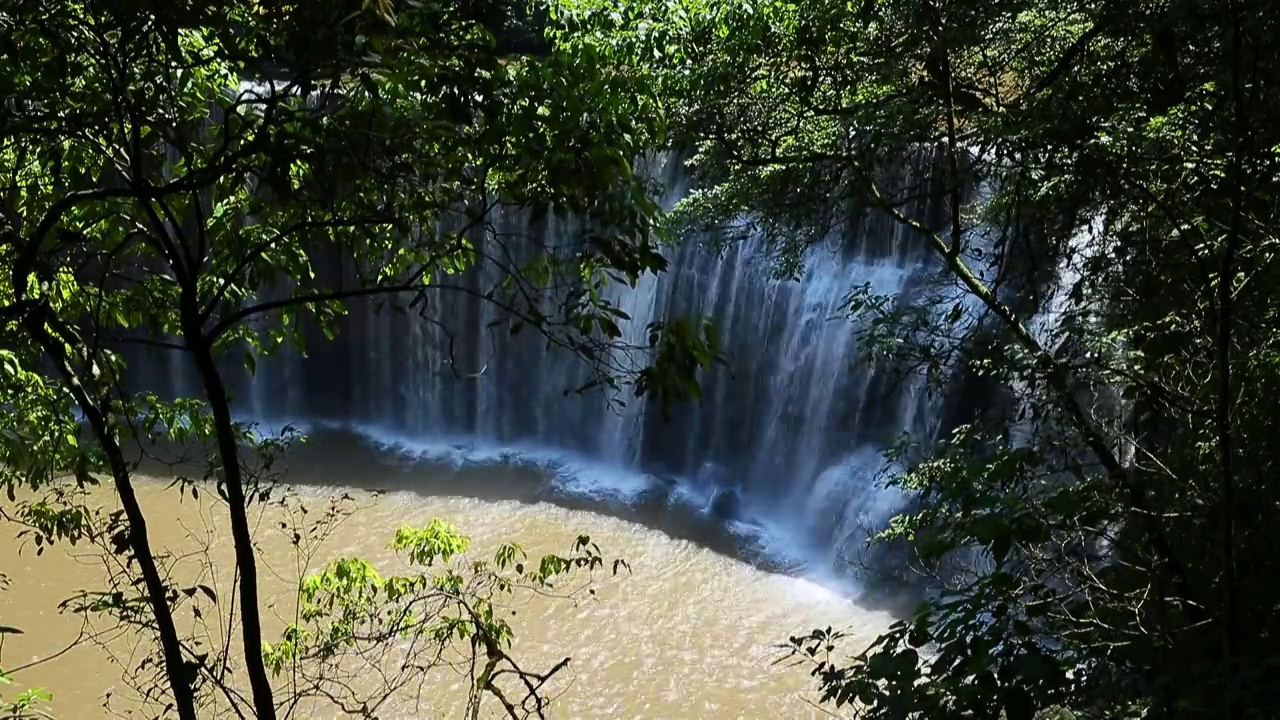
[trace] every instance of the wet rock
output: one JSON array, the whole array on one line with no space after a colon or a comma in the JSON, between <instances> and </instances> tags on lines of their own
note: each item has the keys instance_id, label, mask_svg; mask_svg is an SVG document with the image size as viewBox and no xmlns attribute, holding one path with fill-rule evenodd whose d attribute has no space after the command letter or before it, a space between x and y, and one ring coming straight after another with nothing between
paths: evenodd
<instances>
[{"instance_id":1,"label":"wet rock","mask_svg":"<svg viewBox=\"0 0 1280 720\"><path fill-rule=\"evenodd\" d=\"M677 486L678 480L671 476L654 473L647 476L649 483L636 499L638 506L654 508L664 508L669 504L672 494Z\"/></svg>"},{"instance_id":2,"label":"wet rock","mask_svg":"<svg viewBox=\"0 0 1280 720\"><path fill-rule=\"evenodd\" d=\"M659 474L653 474L651 477L656 479L660 484L669 490L674 489L677 485L679 481L676 477L669 475L657 473Z\"/></svg>"},{"instance_id":3,"label":"wet rock","mask_svg":"<svg viewBox=\"0 0 1280 720\"><path fill-rule=\"evenodd\" d=\"M737 519L741 506L741 498L739 492L733 489L721 489L716 491L710 503L710 513L715 517L721 520L732 520Z\"/></svg>"}]
</instances>

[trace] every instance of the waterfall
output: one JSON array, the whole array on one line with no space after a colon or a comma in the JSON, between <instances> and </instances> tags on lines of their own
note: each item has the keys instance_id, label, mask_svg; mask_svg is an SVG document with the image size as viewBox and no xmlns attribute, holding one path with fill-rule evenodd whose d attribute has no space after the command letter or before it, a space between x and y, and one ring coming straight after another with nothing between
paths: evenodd
<instances>
[{"instance_id":1,"label":"waterfall","mask_svg":"<svg viewBox=\"0 0 1280 720\"><path fill-rule=\"evenodd\" d=\"M620 326L625 340L642 344L648 322L683 316L711 319L728 363L703 375L701 400L675 407L669 419L649 404L629 396L619 408L602 393L565 394L591 378L586 363L528 330L513 336L493 306L476 296L501 279L501 268L484 264L462 279L474 293L439 291L414 313L395 312L372 299L353 302L345 330L335 343L314 348L307 357L291 352L259 362L254 378L236 382L241 410L260 418L300 418L340 422L431 441L561 451L620 467L682 479L691 487L733 487L741 492L743 513L784 520L822 545L836 548L861 525L882 523L901 499L874 485L880 449L904 432L927 437L936 432L941 400L918 377L862 362L859 321L847 318L846 301L851 289L868 284L872 292L911 304L935 267L910 229L870 213L839 241L810 248L799 279L781 279L764 240L756 236L718 250L693 239L668 250L669 271L610 288L610 299L631 317ZM491 233L528 235L533 246L553 246L572 231L572 222L552 217L535 223L516 213L493 217ZM172 393L191 386L176 369L169 371ZM675 180L665 203L669 208L684 190Z\"/></svg>"}]
</instances>

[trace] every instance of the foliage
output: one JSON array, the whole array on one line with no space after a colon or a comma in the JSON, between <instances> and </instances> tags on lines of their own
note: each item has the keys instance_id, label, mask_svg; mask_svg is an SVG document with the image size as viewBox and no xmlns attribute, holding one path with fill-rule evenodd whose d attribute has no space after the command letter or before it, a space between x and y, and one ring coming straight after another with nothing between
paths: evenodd
<instances>
[{"instance_id":1,"label":"foliage","mask_svg":"<svg viewBox=\"0 0 1280 720\"><path fill-rule=\"evenodd\" d=\"M31 688L18 693L11 701L0 697L0 712L3 712L6 719L19 720L26 720L30 718L38 718L51 717L42 706L52 700L52 695L46 691L38 688ZM8 675L0 671L0 684L9 685L14 680Z\"/></svg>"},{"instance_id":2,"label":"foliage","mask_svg":"<svg viewBox=\"0 0 1280 720\"><path fill-rule=\"evenodd\" d=\"M0 669L0 686L6 687L6 692L0 695L0 715L9 720L31 720L52 717L44 706L52 701L52 694L40 688L30 688L14 694L7 691L14 682L13 674ZM3 646L3 639L9 635L23 633L17 628L6 626L0 626L0 650ZM0 587L7 589L7 578L0 574Z\"/></svg>"},{"instance_id":3,"label":"foliage","mask_svg":"<svg viewBox=\"0 0 1280 720\"><path fill-rule=\"evenodd\" d=\"M135 622L158 641L162 669L179 718L194 719L196 684L215 659L186 645L173 620L175 589L147 536L128 446L152 438L194 446L231 518L247 678L258 718L276 717L269 680L262 662L256 562L247 510L271 486L248 469L250 456L278 452L235 421L223 368L241 353L251 373L259 356L332 338L344 328L348 302L379 295L403 309L423 306L443 292L477 292L462 276L495 264L506 282L479 292L516 328L528 326L592 364L598 386L631 382L637 391L663 395L697 389L689 380L669 380L666 373L695 374L715 354L705 332L654 326L650 342L634 349L652 362L619 367L622 313L606 300L605 282L631 282L665 268L654 185L633 161L665 139L662 118L631 75L602 72L570 43L552 43L536 56L503 50L495 33L526 20L508 3L329 2L296 4L237 0L222 3L4 0L0 5L0 55L11 70L0 81L0 320L3 324L0 466L6 488L39 488L70 472L85 483L107 475L123 506L104 529L87 526L94 513L63 496L58 502L23 504L14 513L43 544L55 540L107 542L143 580L119 598L113 591L84 606ZM558 252L492 232L492 217L501 210L575 215L580 234ZM142 349L178 355L201 379L198 396L173 400L155 396L135 366Z\"/></svg>"},{"instance_id":4,"label":"foliage","mask_svg":"<svg viewBox=\"0 0 1280 720\"><path fill-rule=\"evenodd\" d=\"M563 31L605 56L613 71L645 78L669 119L670 136L690 145L701 188L675 212L686 226L719 229L727 242L753 232L773 241L782 273L802 273L812 242L834 238L857 250L876 233L928 251L936 312L887 312L853 290L853 309L878 313L870 352L927 361L941 354L964 362L934 380L976 382L998 390L972 427L946 428L935 448L896 483L919 500L884 536L913 544L920 572L936 573L936 595L849 665L832 656L814 670L828 698L870 718L1035 717L1054 711L1085 717L1269 717L1280 700L1280 686L1268 677L1275 655L1276 500L1268 435L1275 422L1275 236L1280 67L1264 47L1277 28L1274 2L1160 0L1152 3L911 0L797 3L771 0L563 0L556 11ZM831 637L821 632L792 643L800 657L823 658Z\"/></svg>"},{"instance_id":5,"label":"foliage","mask_svg":"<svg viewBox=\"0 0 1280 720\"><path fill-rule=\"evenodd\" d=\"M509 717L543 716L547 700L540 694L545 684L567 664L567 659L543 674L525 670L508 654L514 635L504 615L501 598L520 592L554 593L566 597L596 591L587 584L563 587L574 573L591 573L605 564L597 548L586 535L577 539L569 555L545 555L532 564L522 547L504 543L490 560L466 561L465 554L471 542L448 523L435 519L422 528L400 527L390 545L411 569L411 574L382 576L366 559L341 557L301 582L297 620L286 628L280 641L263 646L267 664L277 678L286 679L292 698L323 697L354 715L374 717L381 703L395 701L399 692L422 683L424 675L439 667L457 667L470 677L469 717L477 717L483 695L496 696ZM499 680L508 676L521 684L519 700ZM613 563L614 575L626 564L620 560Z\"/></svg>"}]
</instances>

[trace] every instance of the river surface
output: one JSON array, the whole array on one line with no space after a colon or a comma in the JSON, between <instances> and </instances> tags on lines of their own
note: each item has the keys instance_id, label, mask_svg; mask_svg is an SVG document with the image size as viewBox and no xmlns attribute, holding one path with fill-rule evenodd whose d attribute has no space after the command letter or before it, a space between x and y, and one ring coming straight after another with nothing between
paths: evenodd
<instances>
[{"instance_id":1,"label":"river surface","mask_svg":"<svg viewBox=\"0 0 1280 720\"><path fill-rule=\"evenodd\" d=\"M773 572L763 555L732 551L736 541L699 512L665 502L613 498L597 478L590 492L567 493L546 470L494 464L424 462L341 435L314 441L290 463L285 479L316 518L330 497L349 491L360 507L315 551L312 569L337 556L358 555L393 571L397 564L387 542L402 523L420 526L437 517L453 523L473 539L473 557L488 556L501 541L519 541L533 554L567 551L578 534L589 534L607 558L624 557L633 572L595 578L595 598L566 599L521 596L509 602L516 639L511 653L530 667L548 669L567 656L573 660L552 685L549 718L803 718L827 716L811 704L816 697L807 669L775 664L789 635L828 625L850 631L852 652L892 621L887 614L858 607L847 595L789 572ZM57 604L80 589L101 587L104 571L100 555L90 548L58 546L38 557L34 545L15 538L16 525L0 525L0 569L11 583L0 595L0 624L20 628L24 634L8 637L2 653L6 669L57 655L19 673L19 684L51 689L57 717L77 719L124 715L137 705L109 654L137 667L136 637L106 637L105 646L76 640L82 626L78 618L57 612ZM154 477L138 481L153 544L171 552L174 575L210 584L224 600L231 595L227 522L222 506L206 491L196 500ZM297 503L264 506L255 511L266 633L274 638L292 615L299 567L290 536ZM383 717L462 717L461 680L440 676L417 709L393 706ZM100 488L89 495L90 504L115 509L114 495ZM323 709L310 711L310 718L344 716ZM484 716L498 717L495 703Z\"/></svg>"}]
</instances>

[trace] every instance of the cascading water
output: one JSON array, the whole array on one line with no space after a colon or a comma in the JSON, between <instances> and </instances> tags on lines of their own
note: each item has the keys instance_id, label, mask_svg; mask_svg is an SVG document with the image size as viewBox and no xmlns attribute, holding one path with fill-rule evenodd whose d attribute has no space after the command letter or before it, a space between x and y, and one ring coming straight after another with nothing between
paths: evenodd
<instances>
[{"instance_id":1,"label":"cascading water","mask_svg":"<svg viewBox=\"0 0 1280 720\"><path fill-rule=\"evenodd\" d=\"M649 321L680 317L710 318L729 363L704 375L702 400L674 408L670 418L632 397L620 410L599 393L565 394L591 379L587 365L569 352L549 347L534 331L513 336L506 326L491 326L499 311L479 296L502 279L501 267L484 264L465 279L471 292L440 292L414 313L396 313L371 300L353 303L346 330L332 346L316 348L308 358L290 352L259 362L255 378L240 385L240 409L257 417L326 420L416 439L440 448L501 447L536 458L562 452L620 468L678 478L682 487L704 501L717 486L741 490L743 515L782 525L820 547L836 549L862 525L876 525L898 506L900 498L872 482L881 462L878 451L903 432L929 438L936 430L941 402L917 378L863 362L859 323L846 317L846 299L852 288L869 284L871 291L910 304L933 267L912 231L883 218L867 216L854 236L835 245L812 247L799 280L779 279L763 241L756 237L716 252L693 240L671 250L667 273L611 288L611 300L631 317L620 326L625 340L641 343ZM527 218L513 214L493 217L492 234L531 235L534 245L554 246L570 229L553 218L532 229ZM172 392L192 385L176 370ZM682 191L677 178L666 203L671 206Z\"/></svg>"}]
</instances>

